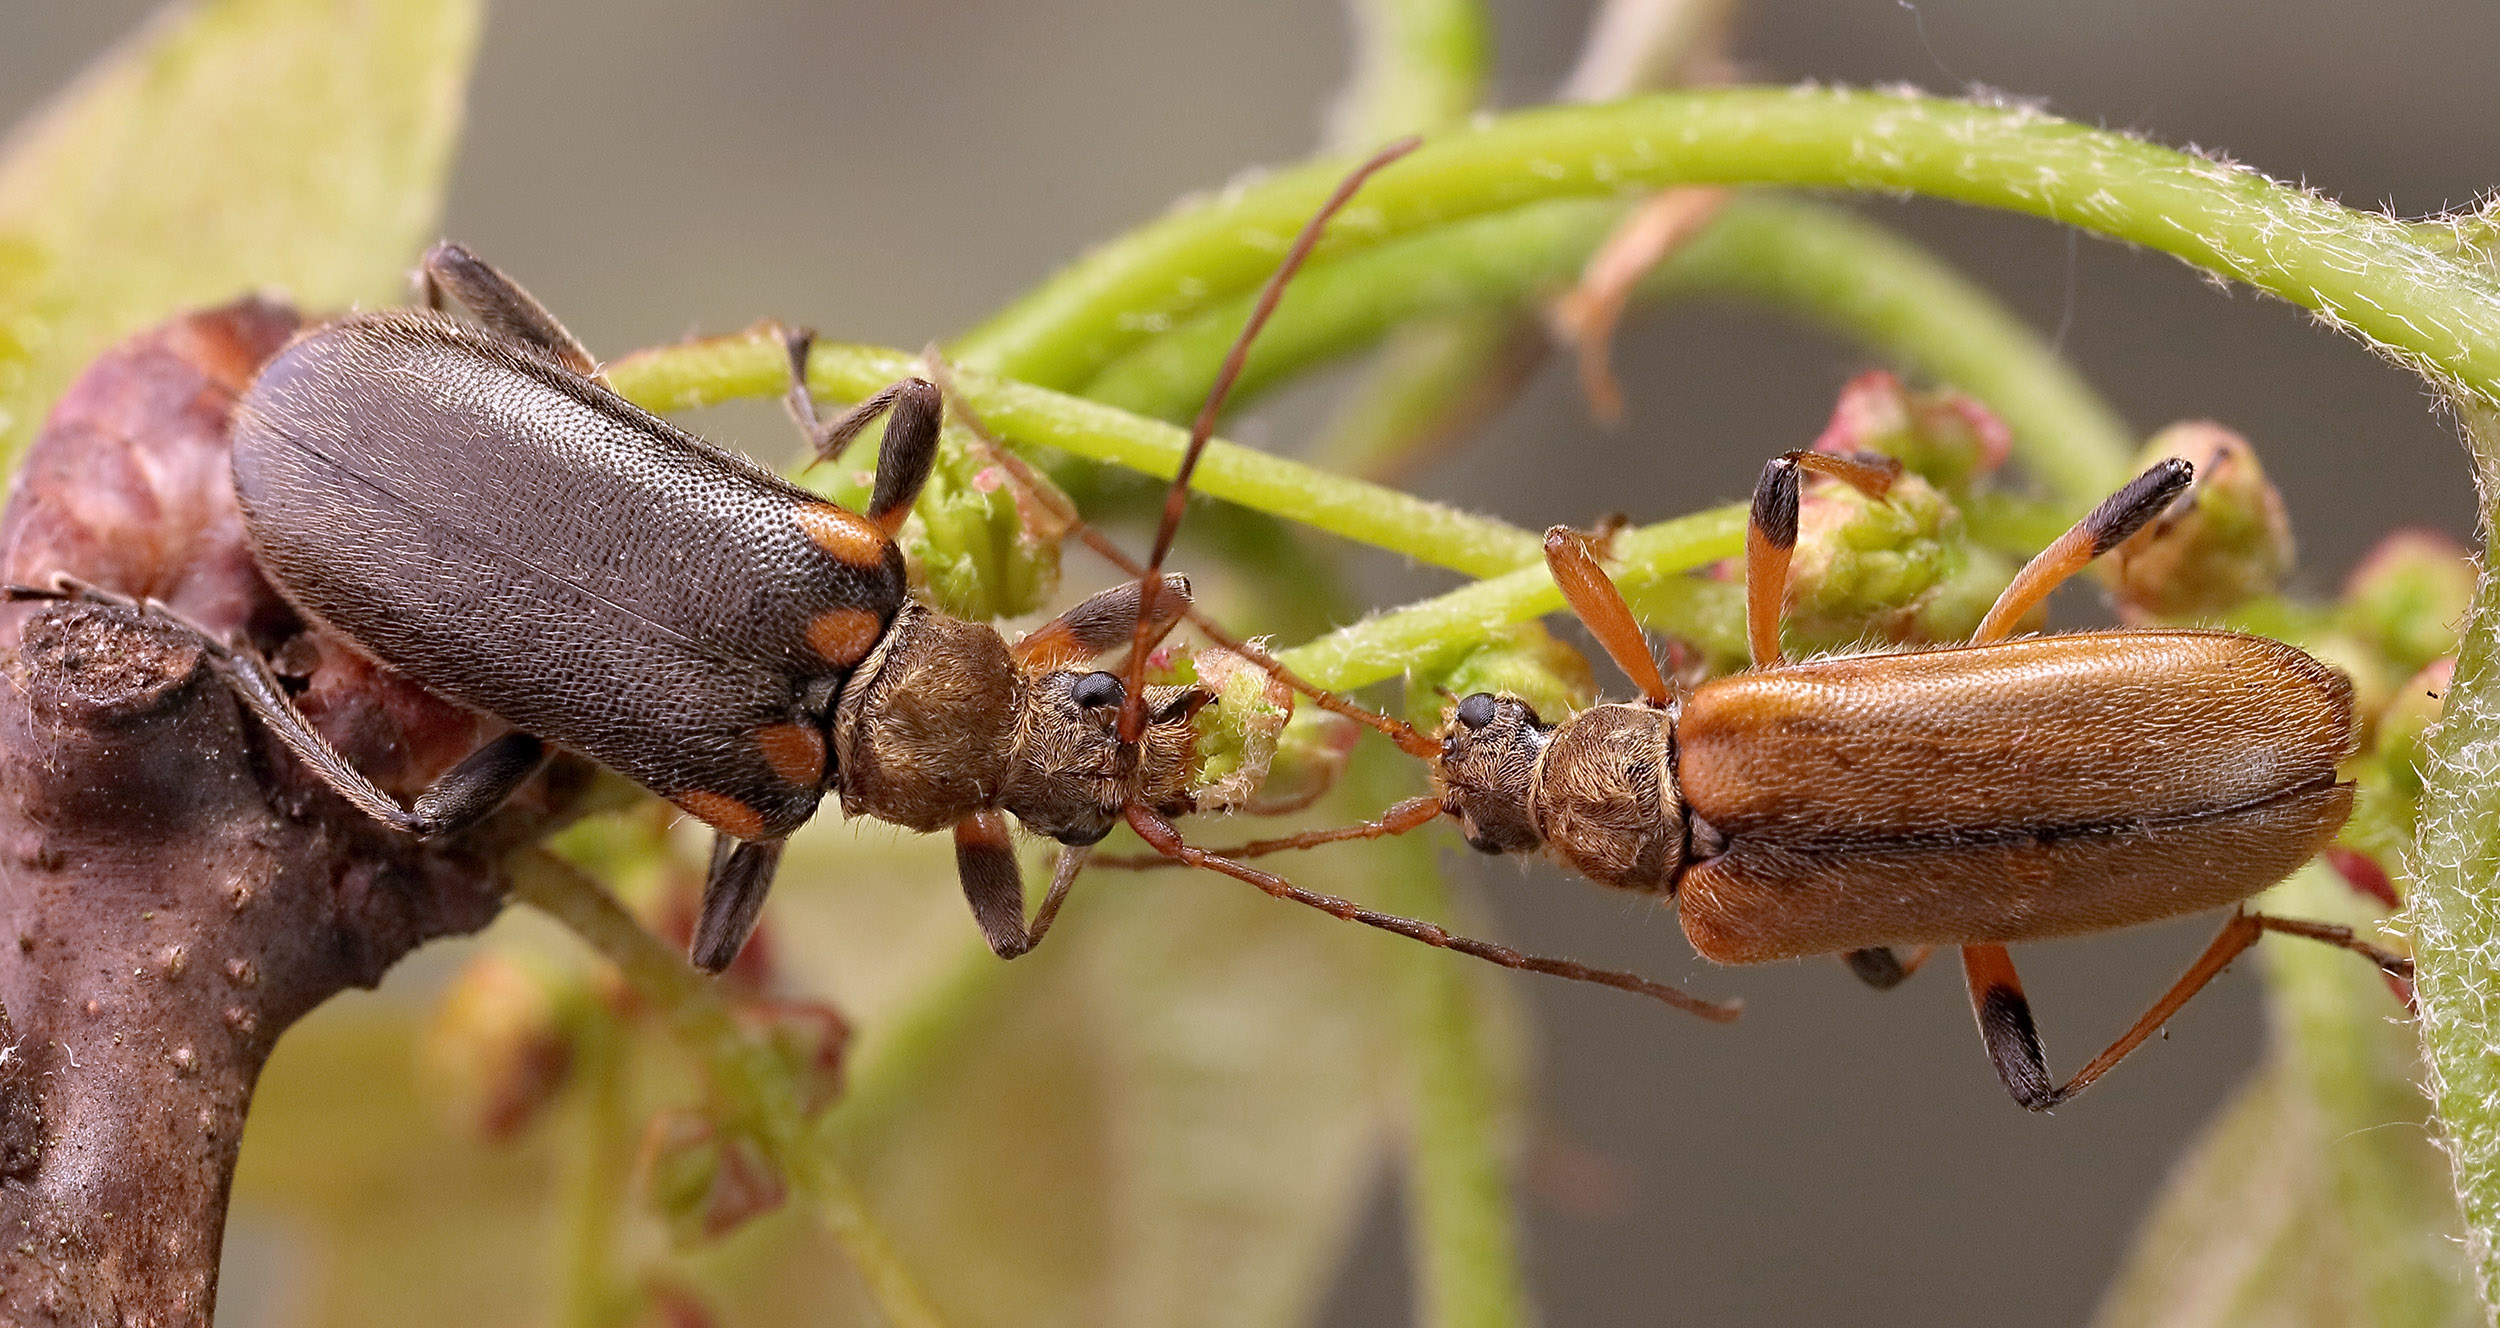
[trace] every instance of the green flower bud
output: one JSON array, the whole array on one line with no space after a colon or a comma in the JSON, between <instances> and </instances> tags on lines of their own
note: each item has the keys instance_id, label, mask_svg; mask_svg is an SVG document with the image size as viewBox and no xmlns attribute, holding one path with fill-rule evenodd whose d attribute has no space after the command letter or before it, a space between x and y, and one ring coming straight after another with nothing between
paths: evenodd
<instances>
[{"instance_id":1,"label":"green flower bud","mask_svg":"<svg viewBox=\"0 0 2500 1328\"><path fill-rule=\"evenodd\" d=\"M2418 529L2398 531L2385 537L2348 577L2339 615L2342 625L2377 649L2395 672L2410 672L2457 650L2459 629L2471 598L2476 574L2466 548L2442 533Z\"/></svg>"},{"instance_id":2,"label":"green flower bud","mask_svg":"<svg viewBox=\"0 0 2500 1328\"><path fill-rule=\"evenodd\" d=\"M2010 430L1993 412L1974 398L1955 391L1912 393L1893 372L1878 370L1859 375L1842 388L1829 424L1813 445L1815 450L1836 453L1874 452L1900 460L1909 472L1958 497L2002 466L2011 448Z\"/></svg>"},{"instance_id":3,"label":"green flower bud","mask_svg":"<svg viewBox=\"0 0 2500 1328\"><path fill-rule=\"evenodd\" d=\"M2347 770L2359 788L2354 814L2338 841L2364 853L2383 866L2400 864L2413 840L2429 731L2438 721L2454 671L2454 659L2433 660L2395 689L2376 713L2372 741Z\"/></svg>"},{"instance_id":4,"label":"green flower bud","mask_svg":"<svg viewBox=\"0 0 2500 1328\"><path fill-rule=\"evenodd\" d=\"M1799 539L1791 565L1786 634L1807 648L1833 648L1871 640L1895 643L1952 639L1969 634L1993 596L1985 582L2006 583L2002 564L1975 569L1960 510L1924 478L1905 474L1882 500L1871 499L1846 484L1820 479L1808 486L1800 502Z\"/></svg>"},{"instance_id":5,"label":"green flower bud","mask_svg":"<svg viewBox=\"0 0 2500 1328\"><path fill-rule=\"evenodd\" d=\"M496 950L472 958L444 990L424 1031L419 1054L428 1077L448 1098L452 1115L463 1126L494 1142L517 1137L560 1094L573 1065L573 1036L567 1012L587 1006L587 998L563 978Z\"/></svg>"},{"instance_id":6,"label":"green flower bud","mask_svg":"<svg viewBox=\"0 0 2500 1328\"><path fill-rule=\"evenodd\" d=\"M742 1003L735 1008L742 1026L766 1046L797 1090L802 1112L812 1118L840 1097L850 1025L837 1009L823 1002L788 1000L757 1000Z\"/></svg>"},{"instance_id":7,"label":"green flower bud","mask_svg":"<svg viewBox=\"0 0 2500 1328\"><path fill-rule=\"evenodd\" d=\"M753 1140L694 1112L668 1111L655 1115L646 1131L638 1167L645 1196L681 1247L712 1241L779 1207L787 1197L787 1183Z\"/></svg>"},{"instance_id":8,"label":"green flower bud","mask_svg":"<svg viewBox=\"0 0 2500 1328\"><path fill-rule=\"evenodd\" d=\"M1215 696L1214 702L1199 711L1193 723L1198 766L1195 795L1199 811L1231 811L1245 806L1266 784L1294 706L1294 694L1255 662L1230 650L1210 646L1194 652L1197 682Z\"/></svg>"},{"instance_id":9,"label":"green flower bud","mask_svg":"<svg viewBox=\"0 0 2500 1328\"><path fill-rule=\"evenodd\" d=\"M1037 610L1057 591L1064 526L1056 511L1073 510L1055 488L1031 502L1018 501L1024 484L966 432L950 427L943 436L931 475L897 537L915 588L940 611L975 622L1022 616ZM858 511L866 506L874 481L873 471L853 469L837 461L834 475L817 489L830 500ZM854 444L851 455L873 456L882 439L882 424ZM1036 469L1030 477L1037 486L1052 483Z\"/></svg>"},{"instance_id":10,"label":"green flower bud","mask_svg":"<svg viewBox=\"0 0 2500 1328\"><path fill-rule=\"evenodd\" d=\"M2197 470L2192 488L2166 511L2100 561L2101 575L2111 587L2118 613L2130 620L2204 616L2219 613L2276 589L2292 563L2293 541L2280 494L2267 479L2251 446L2237 433L2211 421L2187 421L2165 429L2148 442L2135 461L2139 470L2169 456L2188 460Z\"/></svg>"}]
</instances>

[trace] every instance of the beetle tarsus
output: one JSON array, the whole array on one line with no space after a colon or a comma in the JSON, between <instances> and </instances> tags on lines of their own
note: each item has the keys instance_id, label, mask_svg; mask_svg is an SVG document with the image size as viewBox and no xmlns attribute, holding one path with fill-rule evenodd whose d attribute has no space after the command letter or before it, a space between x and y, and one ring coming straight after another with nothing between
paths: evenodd
<instances>
[{"instance_id":1,"label":"beetle tarsus","mask_svg":"<svg viewBox=\"0 0 2500 1328\"><path fill-rule=\"evenodd\" d=\"M420 262L419 287L427 306L442 312L446 293L458 300L482 325L502 339L534 351L566 369L593 379L599 378L598 364L583 344L522 286L457 242L442 239L429 249Z\"/></svg>"},{"instance_id":2,"label":"beetle tarsus","mask_svg":"<svg viewBox=\"0 0 2500 1328\"><path fill-rule=\"evenodd\" d=\"M717 834L699 916L688 951L692 965L708 973L720 973L734 961L755 928L786 841L741 841Z\"/></svg>"}]
</instances>

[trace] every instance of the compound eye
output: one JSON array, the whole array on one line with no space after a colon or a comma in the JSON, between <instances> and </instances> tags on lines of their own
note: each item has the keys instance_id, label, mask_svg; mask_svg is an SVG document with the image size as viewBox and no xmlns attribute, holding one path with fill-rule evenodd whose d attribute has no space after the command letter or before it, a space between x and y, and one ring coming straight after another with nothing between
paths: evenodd
<instances>
[{"instance_id":1,"label":"compound eye","mask_svg":"<svg viewBox=\"0 0 2500 1328\"><path fill-rule=\"evenodd\" d=\"M1072 686L1071 697L1079 706L1091 709L1119 705L1124 698L1124 688L1118 675L1108 672L1097 671L1079 677Z\"/></svg>"},{"instance_id":2,"label":"compound eye","mask_svg":"<svg viewBox=\"0 0 2500 1328\"><path fill-rule=\"evenodd\" d=\"M1058 842L1068 846L1083 847L1096 844L1109 835L1116 823L1107 819L1098 826L1088 826L1064 830L1055 836Z\"/></svg>"},{"instance_id":3,"label":"compound eye","mask_svg":"<svg viewBox=\"0 0 2500 1328\"><path fill-rule=\"evenodd\" d=\"M1462 699L1455 709L1454 716L1458 723L1471 730L1480 729L1492 721L1497 713L1496 697L1487 693L1474 693Z\"/></svg>"}]
</instances>

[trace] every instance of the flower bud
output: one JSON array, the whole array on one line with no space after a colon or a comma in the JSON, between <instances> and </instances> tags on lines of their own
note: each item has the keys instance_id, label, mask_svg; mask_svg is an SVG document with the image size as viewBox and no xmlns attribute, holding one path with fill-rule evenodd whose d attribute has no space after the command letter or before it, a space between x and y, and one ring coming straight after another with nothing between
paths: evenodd
<instances>
[{"instance_id":1,"label":"flower bud","mask_svg":"<svg viewBox=\"0 0 2500 1328\"><path fill-rule=\"evenodd\" d=\"M787 1199L787 1183L753 1140L692 1111L665 1111L654 1116L645 1132L638 1169L646 1197L681 1247L715 1240L778 1208Z\"/></svg>"},{"instance_id":2,"label":"flower bud","mask_svg":"<svg viewBox=\"0 0 2500 1328\"><path fill-rule=\"evenodd\" d=\"M1874 452L1900 460L1908 471L1957 496L2002 466L2011 448L2010 429L1978 400L1956 391L1912 392L1889 370L1864 372L1843 387L1828 425L1813 444L1814 450L1831 453Z\"/></svg>"},{"instance_id":3,"label":"flower bud","mask_svg":"<svg viewBox=\"0 0 2500 1328\"><path fill-rule=\"evenodd\" d=\"M2132 621L2217 614L2277 589L2293 558L2293 539L2280 494L2266 478L2252 447L2236 432L2210 421L2188 421L2168 427L2148 442L2136 460L2139 470L2169 456L2187 460L2196 470L2194 482L2184 495L2100 562L2120 615Z\"/></svg>"},{"instance_id":4,"label":"flower bud","mask_svg":"<svg viewBox=\"0 0 2500 1328\"><path fill-rule=\"evenodd\" d=\"M927 481L897 537L913 583L940 611L974 622L1021 616L1041 608L1058 587L1061 545L1068 528L1058 513L1074 509L1054 487L1049 494L1032 493L1025 482L1048 487L1052 482L1033 467L1025 477L1012 473L984 447L950 426ZM873 472L851 471L820 490L831 500L858 511L864 508L873 489Z\"/></svg>"},{"instance_id":5,"label":"flower bud","mask_svg":"<svg viewBox=\"0 0 2500 1328\"><path fill-rule=\"evenodd\" d=\"M1213 703L1199 710L1193 724L1199 768L1194 795L1198 811L1233 811L1247 803L1265 786L1282 736L1295 709L1293 692L1252 660L1225 648L1209 647L1194 652L1197 683L1215 696Z\"/></svg>"},{"instance_id":6,"label":"flower bud","mask_svg":"<svg viewBox=\"0 0 2500 1328\"><path fill-rule=\"evenodd\" d=\"M851 1031L848 1021L830 1004L815 1001L763 1000L746 1002L736 1008L741 1025L761 1040L797 1087L801 1111L812 1118L839 1098L843 1083L844 1057Z\"/></svg>"},{"instance_id":7,"label":"flower bud","mask_svg":"<svg viewBox=\"0 0 2500 1328\"><path fill-rule=\"evenodd\" d=\"M2401 869L2403 856L2415 835L2427 735L2439 719L2453 674L2453 659L2435 660L2393 690L2393 696L2376 713L2371 743L2346 771L2358 787L2354 814L2338 838L2340 845L2367 858L2380 869ZM2366 872L2356 872L2350 860L2333 860L2331 864L2358 888L2368 889L2371 884Z\"/></svg>"},{"instance_id":8,"label":"flower bud","mask_svg":"<svg viewBox=\"0 0 2500 1328\"><path fill-rule=\"evenodd\" d=\"M572 1035L563 1011L570 1002L556 991L561 979L536 970L505 953L489 950L473 958L454 978L438 1000L423 1037L420 1055L433 1080L445 1090L456 1120L489 1140L502 1141L518 1135L562 1091L573 1061Z\"/></svg>"},{"instance_id":9,"label":"flower bud","mask_svg":"<svg viewBox=\"0 0 2500 1328\"><path fill-rule=\"evenodd\" d=\"M2458 632L2469 605L2476 577L2467 549L2443 533L2412 528L2389 534L2361 561L2347 579L2340 617L2345 628L2371 644L2397 673L2411 671L2457 650Z\"/></svg>"},{"instance_id":10,"label":"flower bud","mask_svg":"<svg viewBox=\"0 0 2500 1328\"><path fill-rule=\"evenodd\" d=\"M1799 537L1791 565L1785 629L1789 637L1810 648L1837 647L1868 640L1897 643L1958 638L1975 626L1997 587L2001 588L2010 573L1992 559L1976 564L1959 509L1922 477L1905 473L1882 500L1872 499L1846 484L1818 477L1805 488L1800 504Z\"/></svg>"}]
</instances>

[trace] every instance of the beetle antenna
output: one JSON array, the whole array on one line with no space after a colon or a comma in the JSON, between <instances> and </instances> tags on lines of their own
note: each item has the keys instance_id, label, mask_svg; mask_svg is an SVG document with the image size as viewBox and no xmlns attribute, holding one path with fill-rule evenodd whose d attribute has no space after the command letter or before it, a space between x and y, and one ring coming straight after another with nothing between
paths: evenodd
<instances>
[{"instance_id":1,"label":"beetle antenna","mask_svg":"<svg viewBox=\"0 0 2500 1328\"><path fill-rule=\"evenodd\" d=\"M1127 822L1156 852L1189 866L1204 868L1249 883L1273 897L1313 907L1338 918L1386 930L1435 947L1452 950L1505 967L1608 986L1650 997L1713 1022L1732 1022L1741 1012L1741 1002L1715 1002L1629 972L1597 968L1574 961L1526 954L1509 947L1455 934L1433 923L1367 909L1351 901L1302 888L1272 874L1187 844L1168 821L1134 802L1124 812Z\"/></svg>"},{"instance_id":2,"label":"beetle antenna","mask_svg":"<svg viewBox=\"0 0 2500 1328\"><path fill-rule=\"evenodd\" d=\"M948 396L951 416L1005 472L1019 508L1044 511L1088 548L1131 579L1143 583L1149 569L1089 522L1016 451L999 440L956 388L951 367L933 345L922 353L928 375ZM1382 733L1410 755L1429 760L1441 750L1436 741L1407 722L1358 704L1304 679L1261 645L1236 636L1191 602L1184 606L1181 616L1215 644L1243 656L1284 685L1324 709ZM1442 688L1446 699L1457 699Z\"/></svg>"},{"instance_id":3,"label":"beetle antenna","mask_svg":"<svg viewBox=\"0 0 2500 1328\"><path fill-rule=\"evenodd\" d=\"M1249 348L1280 300L1285 285L1305 262L1331 220L1374 173L1414 150L1422 140L1411 136L1384 147L1351 171L1305 224L1277 270L1270 276L1242 331L1230 349L1192 428L1189 442L1168 490L1161 521L1141 580L1154 585L1184 513L1191 476L1212 435L1220 410L1244 367ZM1124 750L1141 740L1146 726L1143 691L1146 660L1157 638L1151 612L1153 596L1144 596L1124 674L1125 694L1117 733Z\"/></svg>"}]
</instances>

